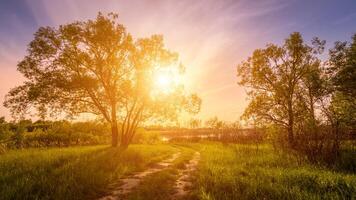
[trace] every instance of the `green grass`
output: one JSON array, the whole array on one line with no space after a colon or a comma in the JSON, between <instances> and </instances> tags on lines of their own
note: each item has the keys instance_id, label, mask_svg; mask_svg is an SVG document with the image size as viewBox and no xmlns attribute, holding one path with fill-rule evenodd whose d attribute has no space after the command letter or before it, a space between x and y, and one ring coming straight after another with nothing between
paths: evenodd
<instances>
[{"instance_id":1,"label":"green grass","mask_svg":"<svg viewBox=\"0 0 356 200\"><path fill-rule=\"evenodd\" d=\"M201 161L194 188L194 195L196 199L214 199L218 200L231 199L356 199L356 175L351 173L341 173L325 168L313 166L305 162L300 162L293 157L289 156L284 153L275 152L271 147L266 145L259 148L257 153L253 145L223 145L215 143L195 145L195 147L201 152Z\"/></svg>"},{"instance_id":2,"label":"green grass","mask_svg":"<svg viewBox=\"0 0 356 200\"><path fill-rule=\"evenodd\" d=\"M169 157L177 151L181 151L181 156L168 168L144 178L138 188L134 189L132 193L127 196L131 200L152 199L159 200L168 199L173 192L173 188L179 172L192 157L195 151L199 151L201 155L199 166L193 177L194 183L192 194L183 199L221 200L246 199L356 199L356 174L349 170L333 170L329 168L313 165L282 152L277 152L267 145L260 145L258 153L253 145L223 145L219 143L202 143L198 144L162 145L132 145L124 152L105 146L75 147L67 148L35 149L13 150L0 155L0 200L15 199L95 199L108 192L108 185L112 182L116 182L120 177L149 168L152 164ZM353 166L354 161L341 163L347 167Z\"/></svg>"},{"instance_id":3,"label":"green grass","mask_svg":"<svg viewBox=\"0 0 356 200\"><path fill-rule=\"evenodd\" d=\"M127 150L122 153L119 149L111 148L104 146L78 147L66 148L38 149L27 149L10 151L0 156L0 196L2 200L14 199L94 199L104 193L109 183L126 174L144 169L147 165L165 158L171 155L175 149L166 145L131 145Z\"/></svg>"}]
</instances>

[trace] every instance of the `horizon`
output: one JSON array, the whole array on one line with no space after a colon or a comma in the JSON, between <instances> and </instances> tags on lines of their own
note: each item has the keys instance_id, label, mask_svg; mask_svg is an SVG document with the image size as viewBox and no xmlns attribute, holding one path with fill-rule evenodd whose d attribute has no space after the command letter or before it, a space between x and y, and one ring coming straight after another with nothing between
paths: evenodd
<instances>
[{"instance_id":1,"label":"horizon","mask_svg":"<svg viewBox=\"0 0 356 200\"><path fill-rule=\"evenodd\" d=\"M196 92L202 99L202 108L200 113L194 117L204 120L216 116L223 121L236 121L243 112L248 103L244 88L237 84L236 65L247 58L255 49L264 47L268 43L281 44L288 35L295 31L300 32L308 43L315 36L327 41L326 52L332 46L335 41L350 41L351 36L356 32L356 2L343 0L342 3L334 1L292 1L286 2L277 0L252 2L246 1L197 1L193 3L189 1L176 2L172 1L136 1L106 1L104 5L99 1L67 1L55 2L14 0L16 1L3 1L0 10L0 102L0 116L5 116L7 120L11 119L9 112L2 104L5 96L9 89L18 85L24 80L21 75L16 69L16 64L22 59L25 54L28 43L33 39L33 35L40 26L56 26L79 20L94 19L98 12L114 12L119 14L119 20L135 38L147 37L153 34L162 34L167 48L178 53L183 64L186 68L185 81L186 87L191 91Z\"/></svg>"}]
</instances>

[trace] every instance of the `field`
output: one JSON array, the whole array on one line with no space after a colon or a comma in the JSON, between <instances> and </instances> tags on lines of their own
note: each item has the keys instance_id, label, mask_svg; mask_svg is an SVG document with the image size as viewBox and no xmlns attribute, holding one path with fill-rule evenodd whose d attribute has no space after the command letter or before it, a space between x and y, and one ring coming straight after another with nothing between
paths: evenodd
<instances>
[{"instance_id":1,"label":"field","mask_svg":"<svg viewBox=\"0 0 356 200\"><path fill-rule=\"evenodd\" d=\"M172 147L160 145L150 146L134 145L122 153L119 149L115 149L104 146L81 147L65 148L41 149L29 149L10 151L3 155L0 155L0 195L1 199L90 199L100 196L105 191L106 187L111 181L131 172L141 170L150 164L158 161L170 155L174 150Z\"/></svg>"},{"instance_id":2,"label":"field","mask_svg":"<svg viewBox=\"0 0 356 200\"><path fill-rule=\"evenodd\" d=\"M212 144L208 145L199 145L202 156L202 162L201 162L195 189L196 194L199 199L352 199L356 198L356 175L333 171L325 168L312 166L305 161L301 161L284 153L275 152L268 146L260 147L257 152L255 146L249 146L235 145L225 146L218 144Z\"/></svg>"},{"instance_id":3,"label":"field","mask_svg":"<svg viewBox=\"0 0 356 200\"><path fill-rule=\"evenodd\" d=\"M0 156L0 195L2 199L97 199L108 194L118 186L112 187L113 183L121 184L122 178L129 177L146 170L147 174L141 177L139 183L123 196L126 199L174 199L177 188L177 180L186 173L188 183L184 189L187 193L184 199L320 199L356 199L356 174L349 172L340 172L323 167L319 167L285 153L275 151L268 145L261 145L257 151L255 145L225 145L218 143L197 143L192 144L131 145L125 152L119 149L102 146L38 149L12 150ZM200 154L197 166L188 165L198 151ZM176 153L176 158L169 161L163 161L170 158ZM161 166L157 165L161 162L166 162Z\"/></svg>"}]
</instances>

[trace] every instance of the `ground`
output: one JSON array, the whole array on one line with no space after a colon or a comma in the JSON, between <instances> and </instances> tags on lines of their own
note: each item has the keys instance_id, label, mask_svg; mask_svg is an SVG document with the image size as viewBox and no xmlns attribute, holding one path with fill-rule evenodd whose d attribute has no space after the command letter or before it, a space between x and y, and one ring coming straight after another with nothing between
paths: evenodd
<instances>
[{"instance_id":1,"label":"ground","mask_svg":"<svg viewBox=\"0 0 356 200\"><path fill-rule=\"evenodd\" d=\"M125 151L105 146L75 147L67 148L37 149L13 150L0 155L0 197L5 200L10 199L128 199L133 200L146 199L247 199L356 199L356 175L351 172L339 171L319 166L312 165L305 161L275 150L269 145L259 146L258 151L254 145L225 145L218 143L198 143L191 144L132 145Z\"/></svg>"}]
</instances>

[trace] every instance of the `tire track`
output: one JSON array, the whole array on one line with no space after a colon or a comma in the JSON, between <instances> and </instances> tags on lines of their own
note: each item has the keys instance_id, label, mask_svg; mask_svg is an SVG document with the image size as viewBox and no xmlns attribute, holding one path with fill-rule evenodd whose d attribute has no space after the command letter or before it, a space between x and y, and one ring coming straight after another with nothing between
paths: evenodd
<instances>
[{"instance_id":1,"label":"tire track","mask_svg":"<svg viewBox=\"0 0 356 200\"><path fill-rule=\"evenodd\" d=\"M119 179L121 180L117 183L111 185L111 186L116 188L108 195L100 198L97 200L118 200L123 198L119 198L128 194L135 188L139 185L143 178L151 174L162 171L172 165L172 162L177 159L180 155L181 153L180 152L173 154L171 158L162 161L156 164L155 165L155 166L148 169L144 171L125 178ZM117 186L119 182L120 186Z\"/></svg>"},{"instance_id":2,"label":"tire track","mask_svg":"<svg viewBox=\"0 0 356 200\"><path fill-rule=\"evenodd\" d=\"M171 199L175 200L179 199L183 199L183 197L187 195L191 191L192 183L191 177L192 173L196 170L200 159L200 154L199 152L195 152L192 159L185 165L185 169L179 171L179 177L176 181L175 188L175 192L172 196Z\"/></svg>"}]
</instances>

